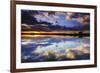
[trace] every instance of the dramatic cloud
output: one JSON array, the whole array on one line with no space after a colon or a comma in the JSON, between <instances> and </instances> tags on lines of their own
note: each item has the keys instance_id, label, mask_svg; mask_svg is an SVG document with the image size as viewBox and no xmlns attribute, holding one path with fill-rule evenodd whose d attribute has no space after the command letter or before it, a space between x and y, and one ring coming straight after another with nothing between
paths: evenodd
<instances>
[{"instance_id":1,"label":"dramatic cloud","mask_svg":"<svg viewBox=\"0 0 100 73\"><path fill-rule=\"evenodd\" d=\"M69 12L65 13L67 14L66 17L67 20L72 20L72 19L75 14L76 13Z\"/></svg>"},{"instance_id":2,"label":"dramatic cloud","mask_svg":"<svg viewBox=\"0 0 100 73\"><path fill-rule=\"evenodd\" d=\"M90 16L89 15L85 15L79 14L79 15L76 13L68 12L66 16L66 20L71 20L69 21L74 20L75 20L80 23L84 25L89 24L90 23L89 19L90 21ZM77 15L77 17L75 19L74 16L75 16Z\"/></svg>"},{"instance_id":3,"label":"dramatic cloud","mask_svg":"<svg viewBox=\"0 0 100 73\"><path fill-rule=\"evenodd\" d=\"M54 14L49 14L49 12L41 12L41 14L33 15L33 18L34 16L37 20L37 21L41 22L39 21L44 21L49 22L55 24L57 20L58 18L59 20L59 16L58 16Z\"/></svg>"},{"instance_id":4,"label":"dramatic cloud","mask_svg":"<svg viewBox=\"0 0 100 73\"><path fill-rule=\"evenodd\" d=\"M57 11L59 12L55 11L56 12L52 11L27 11L25 10L21 13L23 14L22 18L23 22L22 23L28 22L26 24L34 25L34 26L38 24L44 25L44 24L48 26L48 30L50 28L49 25L53 27L54 26L58 26L59 28L59 26L63 28L65 27L68 28L79 29L77 28L82 27L82 29L86 29L85 28L89 29L90 20L90 16L89 13L85 13L71 12L63 12ZM22 25L25 26L27 25ZM86 27L83 27L84 26Z\"/></svg>"}]
</instances>

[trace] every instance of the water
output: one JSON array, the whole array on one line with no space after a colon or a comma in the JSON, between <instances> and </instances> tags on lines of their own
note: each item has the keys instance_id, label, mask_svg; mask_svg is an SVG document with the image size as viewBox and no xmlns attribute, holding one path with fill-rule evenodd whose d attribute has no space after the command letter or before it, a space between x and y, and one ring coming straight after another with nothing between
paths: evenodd
<instances>
[{"instance_id":1,"label":"water","mask_svg":"<svg viewBox=\"0 0 100 73\"><path fill-rule=\"evenodd\" d=\"M88 36L87 38L85 37L81 38L75 37L57 36L53 36L55 35L51 36L47 36L39 37L41 36L30 38L22 38L21 45L21 61L22 63L33 62L40 62L55 61L61 61L76 60L85 60L90 59L90 40Z\"/></svg>"}]
</instances>

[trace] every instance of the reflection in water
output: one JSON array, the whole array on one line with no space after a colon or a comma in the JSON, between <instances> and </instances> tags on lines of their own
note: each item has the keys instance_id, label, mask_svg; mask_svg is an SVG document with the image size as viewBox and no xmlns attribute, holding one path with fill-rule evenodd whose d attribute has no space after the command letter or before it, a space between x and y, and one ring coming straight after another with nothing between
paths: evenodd
<instances>
[{"instance_id":1,"label":"reflection in water","mask_svg":"<svg viewBox=\"0 0 100 73\"><path fill-rule=\"evenodd\" d=\"M45 35L40 36L35 35L31 38L22 38L21 45L21 58L22 63L31 62L38 62L53 61L60 61L75 60L85 60L90 59L90 41L89 37L85 37L81 38L75 37L62 36L52 35L45 36Z\"/></svg>"}]
</instances>

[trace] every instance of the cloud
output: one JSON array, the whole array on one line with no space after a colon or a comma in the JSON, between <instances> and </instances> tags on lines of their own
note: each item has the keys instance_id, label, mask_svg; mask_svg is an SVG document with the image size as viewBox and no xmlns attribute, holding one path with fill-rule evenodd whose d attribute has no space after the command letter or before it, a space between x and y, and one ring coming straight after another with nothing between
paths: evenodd
<instances>
[{"instance_id":1,"label":"cloud","mask_svg":"<svg viewBox=\"0 0 100 73\"><path fill-rule=\"evenodd\" d=\"M90 16L87 14L82 13L70 12L58 12L60 11L56 12L53 12L51 13L47 11L48 12L44 11L46 12L41 11L40 13L34 15L33 13L33 17L35 17L38 22L48 22L53 24L51 25L56 25L60 22L67 23L65 22L66 20L72 22L70 21L74 22L75 21L82 25L88 25L90 23L89 19L90 21ZM59 21L60 20L62 21ZM59 25L60 25L60 24L59 23Z\"/></svg>"},{"instance_id":2,"label":"cloud","mask_svg":"<svg viewBox=\"0 0 100 73\"><path fill-rule=\"evenodd\" d=\"M51 14L48 12L42 12L39 14L33 15L33 17L35 17L38 22L43 21L49 22L54 24L55 26L56 24L56 23L59 18L60 17L54 14L56 13Z\"/></svg>"},{"instance_id":3,"label":"cloud","mask_svg":"<svg viewBox=\"0 0 100 73\"><path fill-rule=\"evenodd\" d=\"M42 18L44 17L40 14L37 14L32 16L35 17L38 22L40 22L41 18Z\"/></svg>"},{"instance_id":4,"label":"cloud","mask_svg":"<svg viewBox=\"0 0 100 73\"><path fill-rule=\"evenodd\" d=\"M53 15L54 20L55 19L59 19L60 17L56 15Z\"/></svg>"},{"instance_id":5,"label":"cloud","mask_svg":"<svg viewBox=\"0 0 100 73\"><path fill-rule=\"evenodd\" d=\"M88 15L79 14L79 15L76 13L68 12L66 15L66 20L71 20L69 21L74 20L75 20L80 23L84 25L86 25L90 23L89 19L90 21L90 16ZM75 17L76 16L78 17Z\"/></svg>"},{"instance_id":6,"label":"cloud","mask_svg":"<svg viewBox=\"0 0 100 73\"><path fill-rule=\"evenodd\" d=\"M45 17L49 17L49 13L48 12L44 12L41 14Z\"/></svg>"},{"instance_id":7,"label":"cloud","mask_svg":"<svg viewBox=\"0 0 100 73\"><path fill-rule=\"evenodd\" d=\"M33 26L31 25L25 24L21 24L22 28L26 28L29 29Z\"/></svg>"},{"instance_id":8,"label":"cloud","mask_svg":"<svg viewBox=\"0 0 100 73\"><path fill-rule=\"evenodd\" d=\"M27 56L22 56L22 59L26 60L30 58L32 56L28 55L25 55Z\"/></svg>"},{"instance_id":9,"label":"cloud","mask_svg":"<svg viewBox=\"0 0 100 73\"><path fill-rule=\"evenodd\" d=\"M67 20L72 20L73 16L75 15L75 13L69 12L67 12L66 19Z\"/></svg>"},{"instance_id":10,"label":"cloud","mask_svg":"<svg viewBox=\"0 0 100 73\"><path fill-rule=\"evenodd\" d=\"M83 17L79 17L78 16L77 21L84 25L86 25L90 23L89 19L90 19L89 15L84 15Z\"/></svg>"},{"instance_id":11,"label":"cloud","mask_svg":"<svg viewBox=\"0 0 100 73\"><path fill-rule=\"evenodd\" d=\"M58 11L54 13L57 15L66 15L66 13L64 12L60 12Z\"/></svg>"}]
</instances>

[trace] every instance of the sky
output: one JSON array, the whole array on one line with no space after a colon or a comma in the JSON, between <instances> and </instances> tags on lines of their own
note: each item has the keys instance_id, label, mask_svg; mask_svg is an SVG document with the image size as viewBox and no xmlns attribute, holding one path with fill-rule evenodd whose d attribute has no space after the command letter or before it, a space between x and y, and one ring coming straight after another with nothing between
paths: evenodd
<instances>
[{"instance_id":1,"label":"sky","mask_svg":"<svg viewBox=\"0 0 100 73\"><path fill-rule=\"evenodd\" d=\"M68 12L56 12L52 13L48 12L39 11L39 14L37 15L32 15L39 21L44 21L52 23L52 25L58 25L68 27L73 27L78 25L82 26L80 25L88 25L89 23L89 21L85 21L89 19L89 15L87 14L82 13L84 14L80 13L76 13Z\"/></svg>"},{"instance_id":2,"label":"sky","mask_svg":"<svg viewBox=\"0 0 100 73\"><path fill-rule=\"evenodd\" d=\"M42 11L28 10L23 10L21 11L22 15L22 24L25 25L29 25L28 21L29 22L31 22L32 26L33 25L35 24L32 24L32 22L46 22L51 24L47 24L49 25L56 26L58 25L62 27L73 27L71 28L78 27L83 27L81 26L89 27L90 25L90 14L89 13L85 13L73 12L67 12L53 11Z\"/></svg>"}]
</instances>

